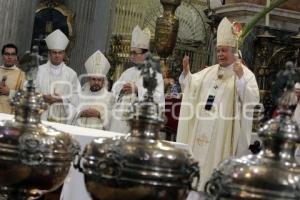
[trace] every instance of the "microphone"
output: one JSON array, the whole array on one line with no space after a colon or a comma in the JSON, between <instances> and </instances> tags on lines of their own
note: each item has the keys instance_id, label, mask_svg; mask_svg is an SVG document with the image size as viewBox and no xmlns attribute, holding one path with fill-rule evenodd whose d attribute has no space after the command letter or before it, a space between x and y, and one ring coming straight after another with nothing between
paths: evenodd
<instances>
[{"instance_id":1,"label":"microphone","mask_svg":"<svg viewBox=\"0 0 300 200\"><path fill-rule=\"evenodd\" d=\"M4 75L2 78L1 82L1 86L2 84L4 86L7 79L7 76Z\"/></svg>"}]
</instances>

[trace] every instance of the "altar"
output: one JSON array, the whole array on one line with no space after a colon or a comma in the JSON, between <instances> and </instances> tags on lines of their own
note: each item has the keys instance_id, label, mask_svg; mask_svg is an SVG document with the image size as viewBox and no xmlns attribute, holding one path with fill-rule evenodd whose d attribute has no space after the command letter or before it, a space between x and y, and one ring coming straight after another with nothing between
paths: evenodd
<instances>
[{"instance_id":1,"label":"altar","mask_svg":"<svg viewBox=\"0 0 300 200\"><path fill-rule=\"evenodd\" d=\"M125 134L88 128L86 128L75 126L56 123L45 121L43 121L43 124L56 128L56 129L64 132L69 133L78 141L81 147L81 151L83 151L85 146L91 142L95 138L102 138L102 139L121 136L124 136ZM69 174L65 180L61 194L60 200L92 200L87 191L85 187L84 180L84 175L74 168L73 164L70 169ZM0 113L0 120L12 120L14 115L3 114L5 113ZM170 142L170 143L174 144L177 148L184 149L188 149L187 145L182 143Z\"/></svg>"},{"instance_id":2,"label":"altar","mask_svg":"<svg viewBox=\"0 0 300 200\"><path fill-rule=\"evenodd\" d=\"M81 151L83 151L85 146L91 142L95 138L105 139L113 137L124 136L125 134L118 133L114 132L99 130L75 126L56 123L45 121L43 121L43 124L53 127L61 131L69 133L79 142L81 147ZM65 180L61 194L60 200L92 200L87 191L85 187L84 180L84 175L81 173L72 165L70 169L69 174ZM188 200L199 200L204 199L200 193L191 192ZM14 115L11 115L0 113L0 120L12 120ZM175 145L178 148L182 149L189 150L187 145L182 143L170 142L170 143ZM300 161L300 152L299 147L295 156L298 162ZM253 133L251 138L252 142L257 139L257 134ZM244 154L249 153L248 151Z\"/></svg>"}]
</instances>

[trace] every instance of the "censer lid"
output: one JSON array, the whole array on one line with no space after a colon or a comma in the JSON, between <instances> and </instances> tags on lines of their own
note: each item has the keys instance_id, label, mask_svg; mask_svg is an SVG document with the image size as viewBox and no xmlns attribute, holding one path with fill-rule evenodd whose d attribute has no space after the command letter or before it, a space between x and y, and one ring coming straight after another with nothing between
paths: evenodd
<instances>
[{"instance_id":1,"label":"censer lid","mask_svg":"<svg viewBox=\"0 0 300 200\"><path fill-rule=\"evenodd\" d=\"M206 193L213 198L217 197L217 199L236 199L259 200L282 200L286 199L293 200L300 199L300 167L294 157L297 144L300 142L300 133L299 128L295 122L291 118L291 112L288 106L281 101L279 116L273 118L266 122L259 131L259 135L263 143L263 150L257 155L249 155L231 159L222 162L214 172L211 178L207 183L205 189ZM285 95L290 95L288 91L284 95L282 99L285 99Z\"/></svg>"},{"instance_id":2,"label":"censer lid","mask_svg":"<svg viewBox=\"0 0 300 200\"><path fill-rule=\"evenodd\" d=\"M15 115L13 120L0 121L0 162L1 166L0 171L1 175L0 182L0 193L1 199L37 199L47 192L52 191L63 184L65 178L68 174L71 163L80 150L79 143L68 134L42 124L41 121L41 113L47 108L42 95L36 92L32 77L33 73L29 73L28 81L26 90L18 92L11 102L14 109ZM38 63L38 57L37 53L27 53L24 61L27 62L27 69L32 72L33 69L37 69Z\"/></svg>"},{"instance_id":3,"label":"censer lid","mask_svg":"<svg viewBox=\"0 0 300 200\"><path fill-rule=\"evenodd\" d=\"M26 90L18 91L11 101L11 105L14 107L15 115L13 120L0 121L0 135L3 135L0 139L0 154L4 155L0 159L5 159L5 157L15 161L22 160L23 163L29 163L33 160L36 159L35 163L42 163L52 165L70 164L76 154L79 152L80 148L79 143L71 136L67 133L57 130L56 129L41 123L41 113L47 108L47 104L43 101L43 96L35 90L35 86L32 80L29 80L27 84ZM27 149L35 149L36 153L40 155L29 159ZM20 151L25 153L20 153Z\"/></svg>"},{"instance_id":4,"label":"censer lid","mask_svg":"<svg viewBox=\"0 0 300 200\"><path fill-rule=\"evenodd\" d=\"M17 92L15 96L12 99L10 103L14 108L15 112L16 118L20 117L18 116L19 112L23 112L21 113L27 112L36 113L40 119L40 114L47 109L47 105L44 101L43 97L40 93L36 92L36 89L33 80L29 80L27 84L26 90L22 90Z\"/></svg>"},{"instance_id":5,"label":"censer lid","mask_svg":"<svg viewBox=\"0 0 300 200\"><path fill-rule=\"evenodd\" d=\"M154 141L127 136L125 137L118 137L110 139L97 139L87 146L83 154L83 173L94 176L98 176L102 179L128 182L129 183L168 187L183 187L190 188L194 178L198 176L199 171L197 163L193 160L188 152L176 149L172 144L162 141Z\"/></svg>"}]
</instances>

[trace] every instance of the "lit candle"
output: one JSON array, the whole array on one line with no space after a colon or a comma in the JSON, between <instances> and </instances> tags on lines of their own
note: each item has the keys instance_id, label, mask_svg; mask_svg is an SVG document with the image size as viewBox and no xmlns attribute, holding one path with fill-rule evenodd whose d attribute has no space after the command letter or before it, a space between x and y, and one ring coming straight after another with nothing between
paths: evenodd
<instances>
[{"instance_id":1,"label":"lit candle","mask_svg":"<svg viewBox=\"0 0 300 200\"><path fill-rule=\"evenodd\" d=\"M269 13L267 13L265 19L265 25L268 26L269 26L269 24L270 18ZM266 7L269 7L270 5L270 0L266 0Z\"/></svg>"}]
</instances>

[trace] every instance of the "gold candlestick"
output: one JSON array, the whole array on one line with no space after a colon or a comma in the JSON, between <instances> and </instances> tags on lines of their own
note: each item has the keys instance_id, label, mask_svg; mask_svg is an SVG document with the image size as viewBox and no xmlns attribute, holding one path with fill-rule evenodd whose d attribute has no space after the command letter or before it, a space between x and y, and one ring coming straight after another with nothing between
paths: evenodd
<instances>
[{"instance_id":1,"label":"gold candlestick","mask_svg":"<svg viewBox=\"0 0 300 200\"><path fill-rule=\"evenodd\" d=\"M166 71L170 70L169 69L167 59L172 53L176 43L179 26L179 21L175 15L175 12L177 8L181 3L182 0L160 0L160 1L163 6L163 15L159 17L158 18L156 22L155 37L155 43L156 51L159 56L161 60L162 68L161 70Z\"/></svg>"}]
</instances>

